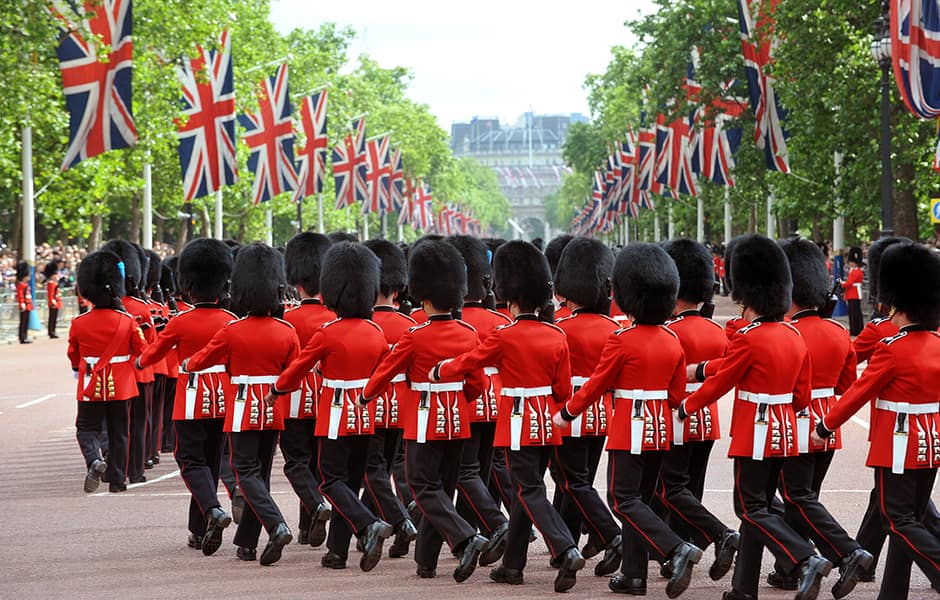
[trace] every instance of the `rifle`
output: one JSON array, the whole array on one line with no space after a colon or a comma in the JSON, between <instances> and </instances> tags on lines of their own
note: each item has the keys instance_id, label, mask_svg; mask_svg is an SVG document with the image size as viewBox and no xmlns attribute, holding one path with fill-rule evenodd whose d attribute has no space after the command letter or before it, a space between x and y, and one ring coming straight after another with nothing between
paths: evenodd
<instances>
[{"instance_id":1,"label":"rifle","mask_svg":"<svg viewBox=\"0 0 940 600\"><path fill-rule=\"evenodd\" d=\"M826 302L819 310L820 317L829 318L831 317L838 302L839 298L836 292L842 285L837 281L833 286Z\"/></svg>"}]
</instances>

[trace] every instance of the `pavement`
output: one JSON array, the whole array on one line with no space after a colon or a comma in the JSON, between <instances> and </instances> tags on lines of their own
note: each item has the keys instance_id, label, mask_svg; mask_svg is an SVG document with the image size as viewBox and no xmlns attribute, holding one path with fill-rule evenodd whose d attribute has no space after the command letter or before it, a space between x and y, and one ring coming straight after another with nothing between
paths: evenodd
<instances>
[{"instance_id":1,"label":"pavement","mask_svg":"<svg viewBox=\"0 0 940 600\"><path fill-rule=\"evenodd\" d=\"M50 340L41 335L28 346L0 345L0 466L0 598L233 598L415 598L420 594L432 599L497 598L543 598L551 595L555 571L548 566L549 556L541 539L531 545L524 586L502 586L488 581L489 568L480 568L466 583L456 584L450 576L456 561L446 553L441 559L436 580L418 580L412 558L383 559L371 573L360 573L356 552L351 552L348 570L334 571L319 566L324 549L290 544L280 562L270 567L240 562L234 557L233 528L226 530L222 548L211 558L187 547L186 512L189 498L171 454L163 454L161 463L147 473L148 481L120 494L82 492L85 469L74 435L75 385L66 356L66 339ZM872 486L872 471L863 466L867 452L867 411L863 411L844 427L844 449L837 453L820 498L850 533L856 532ZM732 478L731 461L726 458L727 438L715 445L706 485L705 504L727 523L736 527L731 498ZM717 599L730 587L730 574L720 582L711 582L706 573L714 552L709 548L684 598ZM298 504L282 472L282 460L277 457L272 484L274 497L293 528L297 525ZM593 577L593 558L570 595L593 598L609 595L606 578ZM923 574L915 566L910 598L936 598ZM651 563L648 598L665 598L665 581L659 578L657 566ZM874 599L878 593L878 583L860 584L849 598ZM731 402L730 394L720 401L722 431L728 432ZM765 586L759 591L762 599L792 599L792 592L780 592ZM734 314L734 307L724 298L719 301L718 321ZM827 599L836 575L829 575L819 597ZM771 570L773 558L765 551L763 572ZM598 477L597 488L605 494L605 479Z\"/></svg>"}]
</instances>

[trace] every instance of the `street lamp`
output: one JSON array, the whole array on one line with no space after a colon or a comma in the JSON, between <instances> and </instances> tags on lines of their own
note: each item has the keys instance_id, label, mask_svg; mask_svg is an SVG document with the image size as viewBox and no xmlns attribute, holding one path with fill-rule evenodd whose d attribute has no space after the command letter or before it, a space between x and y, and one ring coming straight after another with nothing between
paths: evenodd
<instances>
[{"instance_id":1,"label":"street lamp","mask_svg":"<svg viewBox=\"0 0 940 600\"><path fill-rule=\"evenodd\" d=\"M884 9L875 24L875 31L870 47L872 55L880 67L882 75L881 80L881 200L882 226L881 237L893 236L893 211L891 157L890 84L889 74L892 66L891 49L890 21L887 13ZM886 1L883 6L888 6Z\"/></svg>"}]
</instances>

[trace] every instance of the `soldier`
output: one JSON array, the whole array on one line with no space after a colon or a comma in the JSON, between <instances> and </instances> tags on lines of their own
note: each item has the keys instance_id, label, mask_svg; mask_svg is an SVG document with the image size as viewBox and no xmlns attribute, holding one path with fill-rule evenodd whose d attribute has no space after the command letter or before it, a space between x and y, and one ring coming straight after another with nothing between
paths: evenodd
<instances>
[{"instance_id":1,"label":"soldier","mask_svg":"<svg viewBox=\"0 0 940 600\"><path fill-rule=\"evenodd\" d=\"M161 421L161 438L158 444L162 453L172 452L175 445L175 441L173 420L174 400L176 392L176 382L179 375L179 356L174 348L167 353L166 358L168 365L168 376L164 386L163 407L163 413L160 417ZM178 257L172 256L164 260L162 265L160 287L164 296L170 318L175 317L180 312L193 308L180 299L176 281L176 266L178 262Z\"/></svg>"},{"instance_id":2,"label":"soldier","mask_svg":"<svg viewBox=\"0 0 940 600\"><path fill-rule=\"evenodd\" d=\"M445 540L452 552L460 557L452 577L459 583L466 580L474 571L488 540L456 512L453 500L464 442L470 435L469 421L472 401L483 392L482 372L473 372L465 378L456 376L433 382L428 379L428 372L439 360L476 347L480 341L473 327L454 318L453 311L460 309L467 292L467 270L460 253L452 246L441 240L425 239L413 245L409 258L409 292L420 304L428 320L404 333L365 387L363 401L370 401L387 392L393 378L404 371L412 393L402 407L405 421L405 457L407 481L422 515L414 552L417 575L422 578L434 578L442 544Z\"/></svg>"},{"instance_id":3,"label":"soldier","mask_svg":"<svg viewBox=\"0 0 940 600\"><path fill-rule=\"evenodd\" d=\"M317 450L319 445L314 438L321 381L314 367L302 379L298 388L290 393L289 409L285 417L285 428L280 438L280 446L284 459L284 473L300 500L300 542L317 548L326 540L326 524L331 516L331 511L319 490L320 482L317 477ZM297 333L301 348L305 348L317 329L326 323L336 319L336 314L324 306L320 298L320 281L322 260L330 245L329 239L318 233L302 232L287 242L285 253L285 265L288 284L295 288L300 298L300 305L284 314L284 319L293 325Z\"/></svg>"},{"instance_id":4,"label":"soldier","mask_svg":"<svg viewBox=\"0 0 940 600\"><path fill-rule=\"evenodd\" d=\"M580 538L582 527L586 526L590 544L605 552L604 556L595 567L595 576L611 575L620 567L622 540L620 529L593 485L606 440L612 408L612 395L605 390L585 409L584 415L564 431L562 445L555 447L550 467L556 483L556 495L561 494L560 501L554 502L575 541ZM586 238L574 238L566 245L559 258L554 276L556 293L565 299L569 316L555 320L557 326L565 332L570 354L572 390L577 391L584 385L596 367L607 339L620 326L609 316L614 254L601 242Z\"/></svg>"},{"instance_id":5,"label":"soldier","mask_svg":"<svg viewBox=\"0 0 940 600\"><path fill-rule=\"evenodd\" d=\"M546 246L544 252L549 265L550 271L553 275L556 273L558 264L562 254L567 245L574 239L572 235L562 234L552 239ZM558 306L555 311L555 317L556 321L567 317L571 315L571 311L567 306L565 297L560 294L556 287L554 296ZM560 502L560 491L556 489L556 502L553 502L558 509L557 502Z\"/></svg>"},{"instance_id":6,"label":"soldier","mask_svg":"<svg viewBox=\"0 0 940 600\"><path fill-rule=\"evenodd\" d=\"M77 399L76 436L86 463L87 472L84 483L85 492L95 492L104 474L109 484L109 492L120 492L126 490L125 482L128 440L128 403L138 392L131 359L142 352L147 344L135 319L123 310L124 282L123 265L120 257L110 251L100 251L87 255L79 265L77 279L85 297L94 305L94 309L73 319L69 333L68 356L77 380ZM104 461L98 438L103 424L107 430L109 446L108 459Z\"/></svg>"},{"instance_id":7,"label":"soldier","mask_svg":"<svg viewBox=\"0 0 940 600\"><path fill-rule=\"evenodd\" d=\"M809 405L811 398L811 373L808 350L798 331L782 321L791 304L792 282L788 262L782 249L771 240L759 235L749 235L737 241L731 256L732 297L743 306L742 318L749 323L734 334L725 356L719 360L700 364L697 370L700 376L705 365L717 364L716 372L682 403L679 415L682 419L715 402L736 385L729 455L734 461L734 509L742 522L740 546L732 580L732 590L723 595L724 600L745 600L757 597L762 547L767 547L786 571L800 573L796 600L811 600L817 597L822 578L830 572L832 563L815 554L811 545L788 525L782 516L771 509L772 490L776 488L784 461L798 455L795 414Z\"/></svg>"},{"instance_id":8,"label":"soldier","mask_svg":"<svg viewBox=\"0 0 940 600\"><path fill-rule=\"evenodd\" d=\"M154 372L154 382L147 423L145 458L145 468L149 469L159 462L160 443L162 436L163 406L166 384L170 371L170 365L164 356L152 365ZM163 299L160 283L162 275L162 260L153 250L145 250L148 260L148 270L145 278L147 301L150 306L151 318L154 324L154 331L157 335L164 330L169 320L169 310Z\"/></svg>"},{"instance_id":9,"label":"soldier","mask_svg":"<svg viewBox=\"0 0 940 600\"><path fill-rule=\"evenodd\" d=\"M301 382L319 361L321 380L315 433L319 444L318 455L321 493L330 501L334 510L327 540L328 551L320 562L326 568L345 569L351 536L354 532L363 542L364 551L360 561L360 569L366 573L374 568L381 557L384 540L392 535L392 526L378 517L361 502L359 495L366 466L369 444L374 428L372 407L358 402L369 375L374 372L389 349L380 327L370 320L379 286L379 260L366 248L354 242L340 242L331 246L323 258L320 288L325 306L339 317L317 329L297 359L286 368L269 394L267 401L298 388Z\"/></svg>"},{"instance_id":10,"label":"soldier","mask_svg":"<svg viewBox=\"0 0 940 600\"><path fill-rule=\"evenodd\" d=\"M707 406L683 421L674 420L672 445L664 458L656 498L666 508L671 526L679 535L703 549L714 543L715 559L709 570L711 580L720 580L730 569L740 542L740 534L731 529L701 504L710 451L716 440L721 439L717 406ZM686 365L722 357L728 345L728 339L720 325L703 315L699 309L710 303L716 290L715 270L707 249L703 245L687 239L667 241L663 247L675 263L679 276L679 288L673 317L665 325L676 334L684 352ZM686 394L695 391L701 384L685 384Z\"/></svg>"},{"instance_id":11,"label":"soldier","mask_svg":"<svg viewBox=\"0 0 940 600\"><path fill-rule=\"evenodd\" d=\"M614 388L614 409L608 429L608 498L613 511L622 521L622 574L611 579L609 587L614 592L645 596L649 555L661 562L670 561L672 572L665 591L672 599L683 593L689 584L693 567L703 555L700 549L678 537L649 507L664 454L670 445L672 424L670 406L678 405L684 395L685 364L683 352L676 335L662 325L672 313L679 285L675 264L659 246L651 244L631 244L617 255L613 273L613 293L618 305L633 319L633 325L611 333L603 349L597 366L587 381L555 417L556 423L574 421L605 390Z\"/></svg>"},{"instance_id":12,"label":"soldier","mask_svg":"<svg viewBox=\"0 0 940 600\"><path fill-rule=\"evenodd\" d=\"M29 279L30 279L30 267L26 261L21 261L17 263L15 272L16 284L16 291L19 313L19 327L18 332L20 344L27 344L32 342L28 338L28 326L30 313L33 309L33 302Z\"/></svg>"},{"instance_id":13,"label":"soldier","mask_svg":"<svg viewBox=\"0 0 940 600\"><path fill-rule=\"evenodd\" d=\"M940 462L940 387L940 368L935 359L940 348L940 259L925 247L911 243L898 243L885 250L880 262L878 298L885 305L891 307L892 320L899 329L898 334L881 342L871 358L867 369L817 424L813 441L819 445L864 405L873 403L868 464L875 472L874 492L890 539L879 599L907 598L912 561L924 572L934 588L940 589L940 539L926 528L923 522Z\"/></svg>"},{"instance_id":14,"label":"soldier","mask_svg":"<svg viewBox=\"0 0 940 600\"><path fill-rule=\"evenodd\" d=\"M61 292L58 285L59 279L59 264L57 260L53 260L46 264L44 271L44 275L46 282L48 313L48 334L51 339L57 339L56 328L58 314L62 307L62 301Z\"/></svg>"},{"instance_id":15,"label":"soldier","mask_svg":"<svg viewBox=\"0 0 940 600\"><path fill-rule=\"evenodd\" d=\"M181 363L181 368L188 372L199 372L224 363L236 392L226 399L224 431L229 434L230 461L241 491L250 509L241 518L233 541L237 547L236 556L245 562L258 559L256 549L262 523L269 534L268 541L260 557L261 565L269 565L280 560L283 549L294 537L270 494L270 475L278 434L283 428L283 405L264 402L265 396L277 377L299 354L299 343L292 325L274 316L281 313L285 281L283 259L277 251L263 244L252 244L239 249L234 265L231 288L233 313L245 316L229 323L215 334L206 347Z\"/></svg>"},{"instance_id":16,"label":"soldier","mask_svg":"<svg viewBox=\"0 0 940 600\"><path fill-rule=\"evenodd\" d=\"M532 524L542 533L558 572L554 584L555 592L567 591L576 584L577 571L583 568L585 562L564 522L547 499L544 477L554 446L561 445L561 433L552 423L551 416L570 395L571 381L569 354L564 332L553 324L552 280L547 261L539 250L527 242L513 241L500 246L494 257L497 296L507 301L509 310L515 317L513 323L499 327L475 349L438 363L429 374L432 381L447 380L470 375L483 367L494 366L499 369L502 386L500 404L498 408L495 445L510 449L505 456L515 495L510 512L508 537L501 565L490 572L490 580L513 585L522 584Z\"/></svg>"},{"instance_id":17,"label":"soldier","mask_svg":"<svg viewBox=\"0 0 940 600\"><path fill-rule=\"evenodd\" d=\"M172 399L176 444L174 454L182 478L191 494L188 517L189 546L200 550L208 557L221 546L222 532L231 522L231 516L222 509L217 497L227 397L234 393L224 364L218 363L194 372L179 369L173 387L176 396ZM208 345L217 332L236 317L232 312L219 308L218 303L226 292L233 268L231 253L223 242L212 239L196 239L186 245L179 258L180 286L195 305L172 319L137 361L137 367L142 368L157 363L173 352L184 360Z\"/></svg>"},{"instance_id":18,"label":"soldier","mask_svg":"<svg viewBox=\"0 0 940 600\"><path fill-rule=\"evenodd\" d=\"M863 326L863 320L861 308L862 288L864 280L863 261L862 249L858 247L851 247L848 254L848 260L850 267L847 277L843 282L840 278L839 282L844 290L844 297L848 304L850 327L850 336L855 337L861 333Z\"/></svg>"}]
</instances>

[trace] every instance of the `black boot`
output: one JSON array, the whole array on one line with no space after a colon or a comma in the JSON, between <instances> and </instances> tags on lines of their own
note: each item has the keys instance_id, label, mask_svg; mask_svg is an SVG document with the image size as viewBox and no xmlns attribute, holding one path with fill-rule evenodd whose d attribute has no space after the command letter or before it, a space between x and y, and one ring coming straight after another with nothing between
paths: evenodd
<instances>
[{"instance_id":1,"label":"black boot","mask_svg":"<svg viewBox=\"0 0 940 600\"><path fill-rule=\"evenodd\" d=\"M740 545L740 534L736 531L730 530L726 530L714 544L715 550L715 560L711 566L709 572L709 576L713 581L717 581L724 577L733 565L734 557Z\"/></svg>"},{"instance_id":2,"label":"black boot","mask_svg":"<svg viewBox=\"0 0 940 600\"><path fill-rule=\"evenodd\" d=\"M691 579L692 569L702 556L702 551L691 543L683 542L671 553L670 558L672 573L670 578L666 586L666 593L669 598L675 598L682 594L689 586Z\"/></svg>"},{"instance_id":3,"label":"black boot","mask_svg":"<svg viewBox=\"0 0 940 600\"><path fill-rule=\"evenodd\" d=\"M307 533L309 546L316 548L323 544L326 538L326 523L331 517L331 509L324 503L320 503L311 517L311 523Z\"/></svg>"},{"instance_id":4,"label":"black boot","mask_svg":"<svg viewBox=\"0 0 940 600\"><path fill-rule=\"evenodd\" d=\"M854 589L862 574L868 572L874 564L874 557L868 552L861 548L859 548L843 558L839 566L840 576L838 580L834 585L832 591L833 596L838 599L846 596Z\"/></svg>"},{"instance_id":5,"label":"black boot","mask_svg":"<svg viewBox=\"0 0 940 600\"><path fill-rule=\"evenodd\" d=\"M640 578L629 578L623 575L616 575L609 582L608 587L612 592L630 595L646 596L647 591L647 583L646 579Z\"/></svg>"},{"instance_id":6,"label":"black boot","mask_svg":"<svg viewBox=\"0 0 940 600\"><path fill-rule=\"evenodd\" d=\"M466 543L461 553L458 565L455 569L453 576L456 582L461 583L470 577L476 568L479 557L484 548L488 542L487 538L480 535L475 535Z\"/></svg>"},{"instance_id":7,"label":"black boot","mask_svg":"<svg viewBox=\"0 0 940 600\"><path fill-rule=\"evenodd\" d=\"M379 519L368 525L360 537L364 538L364 552L360 560L360 567L363 572L371 571L378 563L381 557L384 540L392 535L393 529L390 524Z\"/></svg>"},{"instance_id":8,"label":"black boot","mask_svg":"<svg viewBox=\"0 0 940 600\"><path fill-rule=\"evenodd\" d=\"M282 522L276 526L274 530L270 535L267 543L261 555L260 560L260 565L270 565L280 560L283 547L290 543L293 538L292 534L287 524Z\"/></svg>"},{"instance_id":9,"label":"black boot","mask_svg":"<svg viewBox=\"0 0 940 600\"><path fill-rule=\"evenodd\" d=\"M595 576L606 576L615 572L620 566L622 558L621 553L622 538L619 534L606 546L603 558L596 564L594 570Z\"/></svg>"},{"instance_id":10,"label":"black boot","mask_svg":"<svg viewBox=\"0 0 940 600\"><path fill-rule=\"evenodd\" d=\"M829 561L817 555L812 555L801 563L800 568L800 580L794 600L814 600L817 598L821 584L821 580L831 571L832 565Z\"/></svg>"},{"instance_id":11,"label":"black boot","mask_svg":"<svg viewBox=\"0 0 940 600\"><path fill-rule=\"evenodd\" d=\"M206 514L207 522L207 526L205 534L203 538L202 551L204 555L208 556L217 551L221 544L223 530L231 524L232 520L230 514L223 510L219 505L208 510Z\"/></svg>"},{"instance_id":12,"label":"black boot","mask_svg":"<svg viewBox=\"0 0 940 600\"><path fill-rule=\"evenodd\" d=\"M479 562L480 566L487 566L493 564L502 558L505 550L506 542L506 536L508 532L509 526L507 521L494 529L490 534L488 542L481 555Z\"/></svg>"},{"instance_id":13,"label":"black boot","mask_svg":"<svg viewBox=\"0 0 940 600\"><path fill-rule=\"evenodd\" d=\"M558 573L554 581L554 590L557 592L564 592L570 590L576 583L576 576L578 571L584 567L585 561L583 557L577 548L573 546L560 555Z\"/></svg>"},{"instance_id":14,"label":"black boot","mask_svg":"<svg viewBox=\"0 0 940 600\"><path fill-rule=\"evenodd\" d=\"M497 583L502 583L512 585L520 585L524 583L524 579L523 572L519 570L513 569L501 565L491 570L489 575L489 579Z\"/></svg>"}]
</instances>

